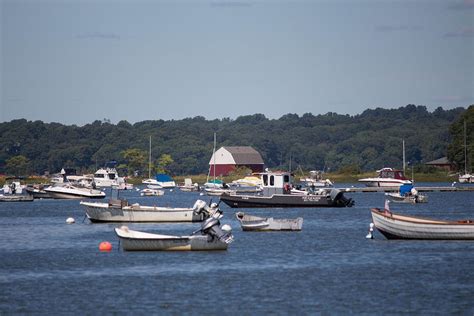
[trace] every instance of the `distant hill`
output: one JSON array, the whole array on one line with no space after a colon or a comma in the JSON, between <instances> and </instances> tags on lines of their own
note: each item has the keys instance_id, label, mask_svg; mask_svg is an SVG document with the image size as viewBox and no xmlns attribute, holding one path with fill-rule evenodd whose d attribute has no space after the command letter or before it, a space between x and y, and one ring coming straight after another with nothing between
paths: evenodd
<instances>
[{"instance_id":1,"label":"distant hill","mask_svg":"<svg viewBox=\"0 0 474 316\"><path fill-rule=\"evenodd\" d=\"M133 148L141 149L148 156L149 136L152 136L152 156L156 159L163 154L170 154L174 162L167 168L174 175L207 173L213 145L213 133L217 132L217 146L252 146L261 153L267 167L287 169L291 159L292 168L336 170L348 167L363 171L370 171L386 166L402 167L402 138L406 142L406 160L414 164L418 164L446 156L453 138L451 133L459 133L459 128L451 130L466 111L465 107L446 110L439 108L430 113L425 106L408 105L397 109L369 109L358 115L353 116L330 113L322 115L305 114L301 116L294 114L287 114L278 119L268 119L262 114L243 116L234 119L207 120L202 117L166 121L162 120L150 120L131 124L124 120L116 124L98 121L79 127L39 121L16 120L0 123L0 173L10 173L8 162L14 156L25 156L28 161L28 172L42 174L46 171L55 172L66 166L76 168L82 172L90 171L110 160L115 160L120 164L128 164L122 155L125 150ZM145 172L148 161L147 157L142 165ZM450 156L460 159L458 153ZM458 151L453 147L451 151Z\"/></svg>"}]
</instances>

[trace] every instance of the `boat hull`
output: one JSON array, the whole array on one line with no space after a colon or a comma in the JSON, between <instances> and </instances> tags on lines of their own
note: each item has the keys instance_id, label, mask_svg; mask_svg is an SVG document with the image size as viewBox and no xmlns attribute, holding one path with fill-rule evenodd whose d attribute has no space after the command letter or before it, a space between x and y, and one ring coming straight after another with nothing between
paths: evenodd
<instances>
[{"instance_id":1,"label":"boat hull","mask_svg":"<svg viewBox=\"0 0 474 316\"><path fill-rule=\"evenodd\" d=\"M33 201L33 196L27 195L0 195L0 202L29 202Z\"/></svg>"},{"instance_id":2,"label":"boat hull","mask_svg":"<svg viewBox=\"0 0 474 316\"><path fill-rule=\"evenodd\" d=\"M263 218L242 213L243 212L237 212L236 216L240 223L243 231L302 231L303 218L299 217L295 219L281 219L267 218Z\"/></svg>"},{"instance_id":3,"label":"boat hull","mask_svg":"<svg viewBox=\"0 0 474 316\"><path fill-rule=\"evenodd\" d=\"M371 209L374 226L388 239L407 239L430 240L474 240L474 221L461 221L457 222L443 221L438 221L398 215L384 212L377 209Z\"/></svg>"},{"instance_id":4,"label":"boat hull","mask_svg":"<svg viewBox=\"0 0 474 316\"><path fill-rule=\"evenodd\" d=\"M353 201L351 199L347 199L343 196L343 192L339 191L331 194L316 195L308 194L275 194L269 197L246 195L231 195L225 194L221 195L220 200L222 201L232 208L269 208L274 207L278 208L289 207L296 207L300 208L311 207L311 208L318 207L349 207L353 205Z\"/></svg>"},{"instance_id":5,"label":"boat hull","mask_svg":"<svg viewBox=\"0 0 474 316\"><path fill-rule=\"evenodd\" d=\"M386 193L387 197L393 202L400 203L410 203L414 204L419 203L427 203L428 201L428 196L426 195L421 195L421 194L416 196L412 195L406 196L401 196L400 194L396 193Z\"/></svg>"},{"instance_id":6,"label":"boat hull","mask_svg":"<svg viewBox=\"0 0 474 316\"><path fill-rule=\"evenodd\" d=\"M91 222L200 222L204 220L205 216L203 212L197 213L194 209L188 208L175 208L133 205L121 207L115 207L111 206L107 203L81 202L81 205L85 206L86 210L86 215Z\"/></svg>"},{"instance_id":7,"label":"boat hull","mask_svg":"<svg viewBox=\"0 0 474 316\"><path fill-rule=\"evenodd\" d=\"M228 244L217 239L202 235L182 236L159 235L157 234L144 233L120 228L116 228L115 231L120 240L123 250L128 251L202 251L227 250Z\"/></svg>"}]
</instances>

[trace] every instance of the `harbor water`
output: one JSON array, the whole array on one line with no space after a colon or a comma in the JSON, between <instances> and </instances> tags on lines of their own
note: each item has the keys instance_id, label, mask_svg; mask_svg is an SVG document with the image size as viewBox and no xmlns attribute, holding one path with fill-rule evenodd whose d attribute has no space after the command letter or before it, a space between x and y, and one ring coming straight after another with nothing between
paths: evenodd
<instances>
[{"instance_id":1,"label":"harbor water","mask_svg":"<svg viewBox=\"0 0 474 316\"><path fill-rule=\"evenodd\" d=\"M387 240L376 231L373 239L366 239L371 220L370 207L383 207L386 195L379 193L346 193L356 202L353 208L273 209L232 209L222 203L224 218L220 221L233 227L234 241L227 251L205 252L125 252L121 250L113 228L122 224L92 224L84 217L85 213L78 200L36 200L32 202L0 203L0 314L110 314L115 313L170 314L325 314L461 314L472 315L474 311L474 241L401 241ZM430 202L423 204L391 204L392 212L444 219L474 219L474 192L427 192ZM287 218L304 217L302 232L242 232L235 216L237 210L264 217ZM136 190L120 192L133 204L191 207L198 198L209 202L210 197L174 189L159 197L141 197ZM174 235L187 235L199 228L200 223L127 223L131 229ZM111 252L100 252L98 246L103 241L109 241L113 248ZM76 224L65 224L68 217L75 218ZM420 185L450 185L425 183Z\"/></svg>"}]
</instances>

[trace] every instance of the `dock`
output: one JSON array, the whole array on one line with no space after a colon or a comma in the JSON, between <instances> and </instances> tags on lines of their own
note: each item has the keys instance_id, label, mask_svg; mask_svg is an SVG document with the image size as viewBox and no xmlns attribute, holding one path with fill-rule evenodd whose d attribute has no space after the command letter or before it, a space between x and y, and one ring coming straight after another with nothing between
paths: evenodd
<instances>
[{"instance_id":1,"label":"dock","mask_svg":"<svg viewBox=\"0 0 474 316\"><path fill-rule=\"evenodd\" d=\"M438 186L428 187L414 187L419 192L474 192L474 186ZM398 192L400 187L396 186L397 187L360 187L338 188L338 189L345 192L354 193L364 193L387 192Z\"/></svg>"}]
</instances>

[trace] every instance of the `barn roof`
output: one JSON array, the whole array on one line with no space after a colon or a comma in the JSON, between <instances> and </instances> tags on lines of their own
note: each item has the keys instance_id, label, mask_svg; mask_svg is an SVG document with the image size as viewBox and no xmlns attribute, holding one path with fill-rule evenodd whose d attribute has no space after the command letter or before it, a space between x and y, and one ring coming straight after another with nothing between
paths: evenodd
<instances>
[{"instance_id":1,"label":"barn roof","mask_svg":"<svg viewBox=\"0 0 474 316\"><path fill-rule=\"evenodd\" d=\"M260 154L253 148L249 146L224 146L226 147L222 147L229 152L232 156L234 159L236 164L264 164L263 160Z\"/></svg>"},{"instance_id":2,"label":"barn roof","mask_svg":"<svg viewBox=\"0 0 474 316\"><path fill-rule=\"evenodd\" d=\"M426 163L424 164L428 165L447 165L452 164L448 161L447 157L443 157Z\"/></svg>"}]
</instances>

